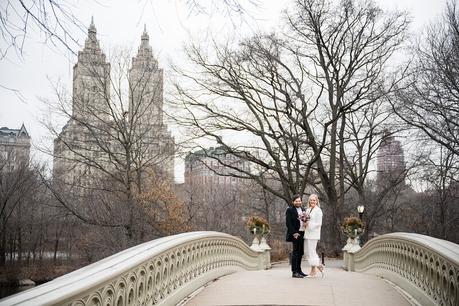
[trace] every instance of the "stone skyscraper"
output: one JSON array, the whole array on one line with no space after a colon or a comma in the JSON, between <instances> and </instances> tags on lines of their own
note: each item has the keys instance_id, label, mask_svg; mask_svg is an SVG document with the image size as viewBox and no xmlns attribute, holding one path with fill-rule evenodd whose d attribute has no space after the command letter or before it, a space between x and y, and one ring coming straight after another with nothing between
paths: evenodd
<instances>
[{"instance_id":1,"label":"stone skyscraper","mask_svg":"<svg viewBox=\"0 0 459 306\"><path fill-rule=\"evenodd\" d=\"M141 44L129 70L127 81L127 94L123 94L121 88L110 89L115 81L111 76L111 67L101 49L96 36L97 31L92 20L83 50L78 52L78 60L73 69L72 111L66 124L54 142L54 175L55 181L65 185L87 189L92 188L98 183L118 172L120 177L127 171L137 172L143 178L147 170L152 170L156 176L168 180L173 180L173 165L174 142L163 121L162 113L163 107L163 70L158 68L158 61L154 58L146 29L141 38Z\"/></svg>"},{"instance_id":2,"label":"stone skyscraper","mask_svg":"<svg viewBox=\"0 0 459 306\"><path fill-rule=\"evenodd\" d=\"M110 94L110 65L106 60L106 56L102 51L96 36L97 32L93 20L88 30L88 36L85 41L84 49L78 52L78 60L73 69L73 84L72 111L73 115L79 120L83 119L92 123L96 123L102 120L107 122L110 117L110 111L108 103L106 103L106 99Z\"/></svg>"},{"instance_id":3,"label":"stone skyscraper","mask_svg":"<svg viewBox=\"0 0 459 306\"><path fill-rule=\"evenodd\" d=\"M149 37L145 28L141 38L141 43L136 56L132 58L132 66L129 72L129 80L132 90L129 94L131 95L130 100L131 104L130 108L134 111L139 113L142 120L141 125L149 125L153 124L157 125L161 125L163 121L163 95L163 70L158 68L158 63L153 55L152 48L149 44ZM145 103L138 104L137 110L135 104L139 99L143 99Z\"/></svg>"},{"instance_id":4,"label":"stone skyscraper","mask_svg":"<svg viewBox=\"0 0 459 306\"><path fill-rule=\"evenodd\" d=\"M150 153L157 157L163 166L156 168L156 172L164 177L174 178L174 166L172 156L174 149L174 142L164 122L163 113L163 69L158 68L158 62L153 54L152 48L149 43L149 36L145 28L141 38L141 42L136 56L132 58L132 65L129 71L129 115L136 118L136 131L145 144L149 144L151 151Z\"/></svg>"},{"instance_id":5,"label":"stone skyscraper","mask_svg":"<svg viewBox=\"0 0 459 306\"><path fill-rule=\"evenodd\" d=\"M400 141L396 140L394 136L390 135L385 137L381 144L377 154L377 179L378 185L385 184L389 181L399 180L403 174L405 170L404 153Z\"/></svg>"}]
</instances>

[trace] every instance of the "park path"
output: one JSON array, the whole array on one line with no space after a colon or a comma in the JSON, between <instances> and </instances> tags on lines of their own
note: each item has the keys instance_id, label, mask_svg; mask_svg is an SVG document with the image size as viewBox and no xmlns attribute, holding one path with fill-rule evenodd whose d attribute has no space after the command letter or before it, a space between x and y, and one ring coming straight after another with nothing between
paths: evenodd
<instances>
[{"instance_id":1,"label":"park path","mask_svg":"<svg viewBox=\"0 0 459 306\"><path fill-rule=\"evenodd\" d=\"M274 264L272 269L260 271L245 271L222 277L207 285L196 292L181 304L188 306L241 305L309 305L364 306L406 306L413 305L408 298L390 283L374 275L346 271L341 268L342 260L327 261L324 278L309 278L299 279L291 278L290 268L287 263ZM307 263L303 262L304 271L306 272Z\"/></svg>"}]
</instances>

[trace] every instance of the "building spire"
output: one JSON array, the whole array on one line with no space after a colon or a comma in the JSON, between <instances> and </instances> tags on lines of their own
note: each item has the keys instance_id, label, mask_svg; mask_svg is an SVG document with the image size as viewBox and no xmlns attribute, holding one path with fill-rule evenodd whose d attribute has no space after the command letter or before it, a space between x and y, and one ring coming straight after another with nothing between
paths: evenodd
<instances>
[{"instance_id":1,"label":"building spire","mask_svg":"<svg viewBox=\"0 0 459 306\"><path fill-rule=\"evenodd\" d=\"M99 43L97 39L97 31L94 22L94 18L92 15L90 25L88 29L88 36L86 40L85 41L85 49L93 49L91 50L99 49Z\"/></svg>"},{"instance_id":2,"label":"building spire","mask_svg":"<svg viewBox=\"0 0 459 306\"><path fill-rule=\"evenodd\" d=\"M158 63L153 55L153 51L150 45L149 40L149 36L147 32L146 25L144 25L144 30L141 36L141 43L138 49L137 55L132 59L132 69L144 69L148 67L154 70L158 68Z\"/></svg>"},{"instance_id":3,"label":"building spire","mask_svg":"<svg viewBox=\"0 0 459 306\"><path fill-rule=\"evenodd\" d=\"M141 38L141 44L140 48L147 48L151 47L149 45L149 36L147 32L146 25L145 23L144 28L144 30L142 35Z\"/></svg>"},{"instance_id":4,"label":"building spire","mask_svg":"<svg viewBox=\"0 0 459 306\"><path fill-rule=\"evenodd\" d=\"M91 20L91 22L89 27L88 30L88 35L94 34L94 36L97 32L94 22L94 18L92 15Z\"/></svg>"}]
</instances>

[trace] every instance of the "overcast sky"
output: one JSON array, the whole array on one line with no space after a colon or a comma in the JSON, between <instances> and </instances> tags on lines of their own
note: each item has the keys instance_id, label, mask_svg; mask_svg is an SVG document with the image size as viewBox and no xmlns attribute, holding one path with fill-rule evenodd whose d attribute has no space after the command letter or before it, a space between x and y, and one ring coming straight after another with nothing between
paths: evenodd
<instances>
[{"instance_id":1,"label":"overcast sky","mask_svg":"<svg viewBox=\"0 0 459 306\"><path fill-rule=\"evenodd\" d=\"M230 20L222 13L215 12L213 16L205 15L196 15L184 6L185 0L137 0L131 1L119 0L75 1L75 13L84 25L89 25L92 15L96 26L98 38L105 53L109 53L110 49L119 47L137 49L145 24L150 35L150 43L159 59L159 64L167 74L169 63L182 58L182 45L191 39L203 39L212 32L221 35L234 32L246 35L257 28L267 30L272 29L279 21L280 12L290 2L286 0L262 0L259 8L247 7L253 20L247 17L246 24L237 18ZM19 128L23 122L31 135L34 146L45 143L52 143L47 137L46 129L41 126L40 121L46 108L39 98L53 98L50 80L60 79L69 89L72 85L72 68L76 60L61 48L57 48L43 43L43 36L31 30L25 44L23 57L17 56L13 52L9 52L7 58L0 61L0 85L19 90L23 98L23 101L13 92L0 87L0 126ZM420 32L423 27L437 18L443 12L445 0L377 0L382 7L392 9L396 8L408 11L413 19L412 32ZM183 169L177 161L176 180L183 181ZM39 153L36 149L32 149L34 158L52 160ZM85 37L85 33L77 33L77 37L83 44ZM1 44L6 44L2 39Z\"/></svg>"}]
</instances>

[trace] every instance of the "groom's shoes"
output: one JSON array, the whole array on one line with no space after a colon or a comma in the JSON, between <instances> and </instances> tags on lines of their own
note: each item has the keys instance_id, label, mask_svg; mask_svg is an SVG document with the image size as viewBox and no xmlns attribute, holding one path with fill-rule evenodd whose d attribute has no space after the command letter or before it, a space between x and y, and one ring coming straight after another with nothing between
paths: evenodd
<instances>
[{"instance_id":1,"label":"groom's shoes","mask_svg":"<svg viewBox=\"0 0 459 306\"><path fill-rule=\"evenodd\" d=\"M292 274L292 278L304 278L304 276L299 273L295 272Z\"/></svg>"},{"instance_id":2,"label":"groom's shoes","mask_svg":"<svg viewBox=\"0 0 459 306\"><path fill-rule=\"evenodd\" d=\"M301 276L305 277L309 274L306 274L301 271L297 273L301 275Z\"/></svg>"}]
</instances>

